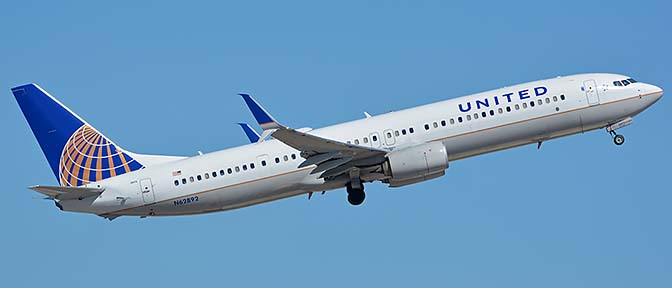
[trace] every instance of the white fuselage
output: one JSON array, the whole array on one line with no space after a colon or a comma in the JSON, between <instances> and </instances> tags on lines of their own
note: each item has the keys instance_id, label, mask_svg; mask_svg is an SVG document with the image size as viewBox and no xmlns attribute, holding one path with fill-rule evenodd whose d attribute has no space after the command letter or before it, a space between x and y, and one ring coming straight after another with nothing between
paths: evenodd
<instances>
[{"instance_id":1,"label":"white fuselage","mask_svg":"<svg viewBox=\"0 0 672 288\"><path fill-rule=\"evenodd\" d=\"M659 87L643 83L620 86L611 85L612 81L629 77L613 74L580 74L521 84L430 104L313 130L307 133L326 138L360 145L393 150L433 141L442 141L451 161L600 128L638 114L657 101L664 94ZM297 168L303 160L298 151L276 140L270 140L214 152L150 167L86 185L92 187L102 187L106 189L100 196L76 200L58 201L64 210L109 215L126 215L149 216L194 214L233 209L315 191L322 191L343 187L347 182L338 180L326 181L311 173L314 165ZM362 179L368 182L381 179Z\"/></svg>"}]
</instances>

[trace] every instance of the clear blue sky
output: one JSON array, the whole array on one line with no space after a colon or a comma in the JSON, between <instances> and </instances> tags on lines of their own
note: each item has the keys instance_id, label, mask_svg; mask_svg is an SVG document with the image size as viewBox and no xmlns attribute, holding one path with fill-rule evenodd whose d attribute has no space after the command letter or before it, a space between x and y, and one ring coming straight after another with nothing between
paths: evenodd
<instances>
[{"instance_id":1,"label":"clear blue sky","mask_svg":"<svg viewBox=\"0 0 672 288\"><path fill-rule=\"evenodd\" d=\"M540 152L532 145L452 163L445 178L392 190L381 184L367 185L368 200L361 207L348 206L344 190L311 199L297 197L233 211L198 216L142 219L123 217L111 222L91 215L60 212L52 203L25 188L34 184L57 184L9 89L22 83L37 82L125 149L142 153L193 155L247 143L236 122L253 120L236 92L252 93L282 122L295 127L319 127L363 117L362 111L377 114L527 81L582 72L619 72L672 91L669 4L665 1L554 1L509 2L357 1L331 4L244 1L240 4L220 4L227 1L172 3L168 1L80 1L8 1L0 5L0 87L5 91L0 103L4 139L0 144L3 162L0 170L4 184L0 220L0 287L106 287L285 286L336 287L351 286L418 287L672 287L672 190L670 186L669 94L624 130L626 145L617 148L603 130L544 143Z\"/></svg>"}]
</instances>

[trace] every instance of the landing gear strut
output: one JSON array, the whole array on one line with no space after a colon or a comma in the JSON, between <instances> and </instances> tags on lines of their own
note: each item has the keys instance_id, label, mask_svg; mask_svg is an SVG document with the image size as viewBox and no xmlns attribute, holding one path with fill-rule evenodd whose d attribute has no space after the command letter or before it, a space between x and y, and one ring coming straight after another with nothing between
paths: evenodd
<instances>
[{"instance_id":1,"label":"landing gear strut","mask_svg":"<svg viewBox=\"0 0 672 288\"><path fill-rule=\"evenodd\" d=\"M347 194L348 194L347 198L349 203L356 206L362 204L364 201L366 196L362 185L360 183L359 188L353 188L352 183L348 183L346 187Z\"/></svg>"}]
</instances>

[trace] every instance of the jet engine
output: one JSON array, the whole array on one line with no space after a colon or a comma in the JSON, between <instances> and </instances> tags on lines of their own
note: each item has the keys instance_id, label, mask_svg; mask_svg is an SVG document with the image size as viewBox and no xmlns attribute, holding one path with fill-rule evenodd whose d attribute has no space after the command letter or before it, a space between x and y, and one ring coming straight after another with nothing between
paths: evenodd
<instances>
[{"instance_id":1,"label":"jet engine","mask_svg":"<svg viewBox=\"0 0 672 288\"><path fill-rule=\"evenodd\" d=\"M386 156L386 160L383 164L383 173L390 178L383 181L393 187L399 187L424 181L443 176L449 165L446 147L440 142L431 142L423 144L392 151Z\"/></svg>"}]
</instances>

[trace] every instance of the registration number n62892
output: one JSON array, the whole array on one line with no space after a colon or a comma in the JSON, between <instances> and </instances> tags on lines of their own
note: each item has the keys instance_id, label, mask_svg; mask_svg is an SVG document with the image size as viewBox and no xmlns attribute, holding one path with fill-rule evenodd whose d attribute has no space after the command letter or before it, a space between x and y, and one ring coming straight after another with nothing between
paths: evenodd
<instances>
[{"instance_id":1,"label":"registration number n62892","mask_svg":"<svg viewBox=\"0 0 672 288\"><path fill-rule=\"evenodd\" d=\"M174 205L180 205L193 203L199 201L199 196L190 196L192 197L188 197L176 200L173 201Z\"/></svg>"}]
</instances>

